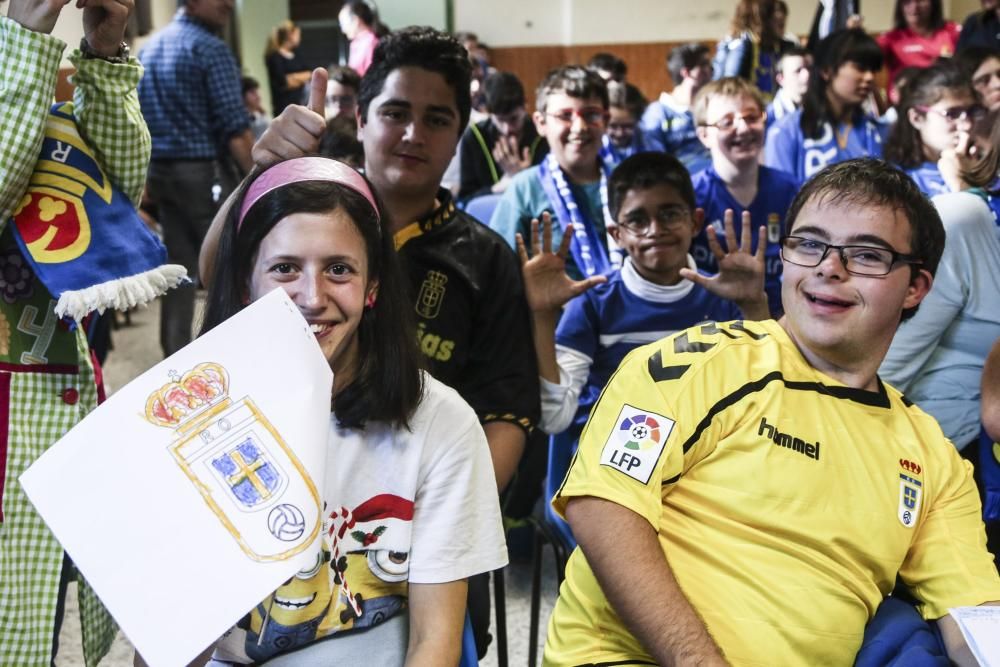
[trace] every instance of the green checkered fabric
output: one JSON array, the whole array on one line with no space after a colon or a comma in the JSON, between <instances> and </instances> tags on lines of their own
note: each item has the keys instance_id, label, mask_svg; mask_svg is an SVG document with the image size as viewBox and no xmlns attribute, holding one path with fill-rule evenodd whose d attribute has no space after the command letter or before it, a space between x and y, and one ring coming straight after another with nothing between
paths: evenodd
<instances>
[{"instance_id":1,"label":"green checkered fabric","mask_svg":"<svg viewBox=\"0 0 1000 667\"><path fill-rule=\"evenodd\" d=\"M56 84L59 65L65 44L57 39L25 29L15 22L6 18L0 18L0 83L0 183L0 229L5 224L26 188L44 137L44 120L51 105Z\"/></svg>"},{"instance_id":2,"label":"green checkered fabric","mask_svg":"<svg viewBox=\"0 0 1000 667\"><path fill-rule=\"evenodd\" d=\"M76 373L41 364L30 372L0 369L11 377L9 395L0 396L9 417L6 470L2 483L3 521L0 525L0 666L48 667L50 660L63 551L21 490L17 477L96 405L96 386L82 329L54 328L45 349L76 349ZM28 31L9 19L0 17L0 152L0 229L6 223L26 188L40 149L64 44L56 38ZM77 52L70 58L76 66L74 102L81 132L100 159L109 178L137 204L142 191L151 143L134 90L142 71L137 61L115 65L98 59L82 59ZM85 659L88 667L95 666L108 649L116 633L115 625L89 586L80 578L79 595ZM20 343L33 337L9 337L10 329L45 318L27 312L28 295L19 295L12 304L0 298L0 322L8 329L3 356L17 364L21 356ZM72 405L63 400L65 389L76 389L79 399Z\"/></svg>"},{"instance_id":3,"label":"green checkered fabric","mask_svg":"<svg viewBox=\"0 0 1000 667\"><path fill-rule=\"evenodd\" d=\"M4 495L4 522L0 527L0 622L0 664L28 666L49 664L60 575L63 556L62 548L39 517L17 481L18 477L48 448L97 405L97 394L93 371L89 364L83 364L78 374L40 373L12 373L10 389L8 442L9 448ZM95 665L107 650L116 632L113 621L88 588L82 588L80 593L85 655L88 666ZM63 392L70 387L78 392L79 400L72 406L62 400ZM86 350L85 334L77 328L78 343Z\"/></svg>"},{"instance_id":4,"label":"green checkered fabric","mask_svg":"<svg viewBox=\"0 0 1000 667\"><path fill-rule=\"evenodd\" d=\"M126 65L113 64L99 59L84 59L77 50L69 58L78 71L69 79L76 87L74 94L74 112L84 139L94 149L95 155L112 179L135 204L139 204L145 181L151 147L150 135L141 112L136 89L143 72L141 64L134 58Z\"/></svg>"}]
</instances>

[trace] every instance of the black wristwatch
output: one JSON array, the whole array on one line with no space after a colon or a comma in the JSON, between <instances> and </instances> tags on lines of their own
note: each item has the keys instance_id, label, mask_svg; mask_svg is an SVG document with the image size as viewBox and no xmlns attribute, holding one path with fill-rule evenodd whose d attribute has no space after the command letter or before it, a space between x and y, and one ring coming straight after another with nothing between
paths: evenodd
<instances>
[{"instance_id":1,"label":"black wristwatch","mask_svg":"<svg viewBox=\"0 0 1000 667\"><path fill-rule=\"evenodd\" d=\"M105 56L94 51L85 37L81 39L79 49L84 59L101 59L116 64L124 64L129 61L130 53L130 47L125 41L121 42L118 53L113 56Z\"/></svg>"}]
</instances>

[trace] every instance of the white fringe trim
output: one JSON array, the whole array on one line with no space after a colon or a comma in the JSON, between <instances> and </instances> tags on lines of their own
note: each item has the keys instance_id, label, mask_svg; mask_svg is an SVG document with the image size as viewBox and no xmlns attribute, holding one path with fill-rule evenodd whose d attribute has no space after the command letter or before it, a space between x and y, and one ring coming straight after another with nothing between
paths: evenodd
<instances>
[{"instance_id":1,"label":"white fringe trim","mask_svg":"<svg viewBox=\"0 0 1000 667\"><path fill-rule=\"evenodd\" d=\"M105 309L125 310L140 305L144 305L171 289L190 281L184 266L167 264L143 273L110 281L80 290L64 292L59 298L54 310L59 318L68 317L79 322L92 311L103 313Z\"/></svg>"}]
</instances>

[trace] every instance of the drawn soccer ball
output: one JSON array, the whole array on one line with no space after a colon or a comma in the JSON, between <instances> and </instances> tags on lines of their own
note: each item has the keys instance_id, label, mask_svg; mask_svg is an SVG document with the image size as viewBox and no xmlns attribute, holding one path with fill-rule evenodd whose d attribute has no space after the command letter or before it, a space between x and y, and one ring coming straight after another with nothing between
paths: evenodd
<instances>
[{"instance_id":1,"label":"drawn soccer ball","mask_svg":"<svg viewBox=\"0 0 1000 667\"><path fill-rule=\"evenodd\" d=\"M304 515L300 509L290 504L281 504L274 507L268 515L268 527L270 531L277 539L288 542L294 541L303 535L306 528Z\"/></svg>"}]
</instances>

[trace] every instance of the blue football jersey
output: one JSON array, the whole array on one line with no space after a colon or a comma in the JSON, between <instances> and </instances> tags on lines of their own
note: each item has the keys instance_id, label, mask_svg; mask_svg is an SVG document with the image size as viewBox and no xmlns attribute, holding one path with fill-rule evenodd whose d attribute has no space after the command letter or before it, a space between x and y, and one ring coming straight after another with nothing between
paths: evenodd
<instances>
[{"instance_id":1,"label":"blue football jersey","mask_svg":"<svg viewBox=\"0 0 1000 667\"><path fill-rule=\"evenodd\" d=\"M768 131L765 146L765 165L792 174L800 185L828 165L859 157L881 157L888 127L874 118L858 113L850 126L839 125L836 132L829 123L825 123L818 138L805 138L800 124L802 112L801 108L777 121ZM846 131L846 142L842 147L838 142L837 133Z\"/></svg>"},{"instance_id":2,"label":"blue football jersey","mask_svg":"<svg viewBox=\"0 0 1000 667\"><path fill-rule=\"evenodd\" d=\"M625 356L637 347L655 341L703 321L727 321L743 317L736 305L712 294L705 289L688 281L666 288L644 281L626 259L624 269L610 273L606 283L597 285L568 303L560 320L556 333L556 344L578 352L592 360L589 376L580 394L578 410L572 428L579 432L604 387Z\"/></svg>"},{"instance_id":3,"label":"blue football jersey","mask_svg":"<svg viewBox=\"0 0 1000 667\"><path fill-rule=\"evenodd\" d=\"M699 269L711 274L719 272L717 262L708 245L707 227L714 227L721 242L725 248L723 219L726 209L734 210L734 227L738 238L742 229L741 219L744 209L750 212L753 228L753 253L757 247L756 228L766 224L767 232L765 255L765 287L771 314L777 318L783 311L781 304L781 280L782 268L779 243L786 213L798 190L798 185L795 179L789 174L762 166L759 170L757 195L746 209L737 202L712 166L692 176L696 205L705 210L705 226L693 241L691 251Z\"/></svg>"}]
</instances>

